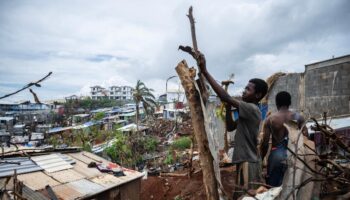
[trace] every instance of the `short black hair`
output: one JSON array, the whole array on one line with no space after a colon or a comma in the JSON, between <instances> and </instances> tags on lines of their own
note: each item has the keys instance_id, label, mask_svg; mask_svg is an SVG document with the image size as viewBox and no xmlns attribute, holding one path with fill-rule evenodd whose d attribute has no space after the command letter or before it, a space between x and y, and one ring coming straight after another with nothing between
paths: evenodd
<instances>
[{"instance_id":1,"label":"short black hair","mask_svg":"<svg viewBox=\"0 0 350 200\"><path fill-rule=\"evenodd\" d=\"M276 99L276 104L277 108L279 108L283 106L285 106L289 107L291 104L291 97L290 93L289 93L285 91L283 91L279 92L276 96L275 101Z\"/></svg>"},{"instance_id":2,"label":"short black hair","mask_svg":"<svg viewBox=\"0 0 350 200\"><path fill-rule=\"evenodd\" d=\"M260 101L266 94L268 90L268 86L266 82L263 80L258 78L254 78L248 81L252 83L255 85L255 93L258 94L258 93L262 94L261 98L257 100L259 100Z\"/></svg>"}]
</instances>

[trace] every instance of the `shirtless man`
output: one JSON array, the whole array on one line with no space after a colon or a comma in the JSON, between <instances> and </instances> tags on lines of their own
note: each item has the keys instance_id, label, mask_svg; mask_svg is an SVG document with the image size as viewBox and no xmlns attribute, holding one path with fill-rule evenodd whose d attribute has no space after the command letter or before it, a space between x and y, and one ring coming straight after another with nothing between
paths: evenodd
<instances>
[{"instance_id":1,"label":"shirtless man","mask_svg":"<svg viewBox=\"0 0 350 200\"><path fill-rule=\"evenodd\" d=\"M264 133L260 149L262 161L267 154L269 145L270 135L272 135L272 146L268 160L266 184L276 187L281 185L283 180L284 174L287 168L287 162L286 164L287 154L288 136L288 132L284 124L290 121L296 121L299 129L302 128L304 121L303 117L297 113L289 110L289 106L291 105L291 95L287 92L283 91L276 94L276 104L278 112L274 113L268 117L265 121L264 128ZM303 129L303 134L307 134L306 129Z\"/></svg>"}]
</instances>

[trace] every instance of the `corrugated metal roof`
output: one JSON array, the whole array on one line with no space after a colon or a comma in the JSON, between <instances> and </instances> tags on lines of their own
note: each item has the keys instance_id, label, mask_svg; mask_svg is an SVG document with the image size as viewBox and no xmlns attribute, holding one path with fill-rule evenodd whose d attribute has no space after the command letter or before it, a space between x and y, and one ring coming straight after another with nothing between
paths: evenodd
<instances>
[{"instance_id":1,"label":"corrugated metal roof","mask_svg":"<svg viewBox=\"0 0 350 200\"><path fill-rule=\"evenodd\" d=\"M84 195L73 188L69 186L66 185L68 184L64 184L62 185L56 186L52 188L55 193L60 199L67 200L74 200L78 198L83 196Z\"/></svg>"},{"instance_id":2,"label":"corrugated metal roof","mask_svg":"<svg viewBox=\"0 0 350 200\"><path fill-rule=\"evenodd\" d=\"M47 175L48 175L54 179L62 183L66 183L78 180L85 178L85 176L77 172L72 169L66 169L68 170L64 170L51 173L47 173Z\"/></svg>"},{"instance_id":3,"label":"corrugated metal roof","mask_svg":"<svg viewBox=\"0 0 350 200\"><path fill-rule=\"evenodd\" d=\"M36 172L32 173L19 175L17 177L21 182L22 180L24 184L33 190L39 190L45 188L46 185L50 185L51 187L56 186L60 184L59 182L46 175L45 173L41 172Z\"/></svg>"},{"instance_id":4,"label":"corrugated metal roof","mask_svg":"<svg viewBox=\"0 0 350 200\"><path fill-rule=\"evenodd\" d=\"M94 183L88 180L84 179L76 181L67 184L67 186L68 186L81 193L85 195L89 194L93 194L98 192L104 189L104 187L96 183Z\"/></svg>"},{"instance_id":5,"label":"corrugated metal roof","mask_svg":"<svg viewBox=\"0 0 350 200\"><path fill-rule=\"evenodd\" d=\"M36 156L31 159L35 162L42 168L49 173L62 170L67 169L73 168L73 166L62 158L62 157L56 154L49 154L51 155Z\"/></svg>"},{"instance_id":6,"label":"corrugated metal roof","mask_svg":"<svg viewBox=\"0 0 350 200\"><path fill-rule=\"evenodd\" d=\"M31 158L44 166L48 166L51 164L65 162L67 165L67 161L77 163L73 165L68 164L71 168L59 171L49 172L46 170L42 172L34 172L27 174L18 175L18 179L31 189L35 191L40 190L45 196L45 190L44 189L46 185L50 185L57 196L61 199L72 199L81 198L85 196L94 195L99 193L116 187L138 178L142 177L142 174L136 171L124 169L126 176L118 177L105 173L101 173L97 168L88 168L88 164L91 162L101 162L105 165L109 165L111 162L89 152L77 152L79 153L61 154L53 154L42 156L35 156ZM0 179L0 183L4 182L5 179Z\"/></svg>"},{"instance_id":7,"label":"corrugated metal roof","mask_svg":"<svg viewBox=\"0 0 350 200\"><path fill-rule=\"evenodd\" d=\"M66 161L72 165L76 163L76 161L72 158L69 156L65 154L58 153L57 155L61 157L62 159Z\"/></svg>"},{"instance_id":8,"label":"corrugated metal roof","mask_svg":"<svg viewBox=\"0 0 350 200\"><path fill-rule=\"evenodd\" d=\"M30 139L33 140L40 140L44 139L44 133L42 133L32 132L31 135Z\"/></svg>"},{"instance_id":9,"label":"corrugated metal roof","mask_svg":"<svg viewBox=\"0 0 350 200\"><path fill-rule=\"evenodd\" d=\"M0 117L0 120L3 121L9 121L15 119L12 117Z\"/></svg>"},{"instance_id":10,"label":"corrugated metal roof","mask_svg":"<svg viewBox=\"0 0 350 200\"><path fill-rule=\"evenodd\" d=\"M54 133L58 132L72 129L72 127L54 127L56 128L49 129L48 133Z\"/></svg>"},{"instance_id":11,"label":"corrugated metal roof","mask_svg":"<svg viewBox=\"0 0 350 200\"><path fill-rule=\"evenodd\" d=\"M13 175L15 169L17 170L17 174L20 174L38 171L44 170L42 168L33 162L33 161L26 157L18 157L14 158L5 158L1 161L4 161L8 163L1 163L0 166L0 177L4 177ZM20 163L20 165L16 164L11 164L8 162L16 162Z\"/></svg>"},{"instance_id":12,"label":"corrugated metal roof","mask_svg":"<svg viewBox=\"0 0 350 200\"><path fill-rule=\"evenodd\" d=\"M40 192L36 192L31 189L28 187L24 185L22 189L22 195L25 199L30 200L50 200L50 199L46 197L42 194Z\"/></svg>"}]
</instances>

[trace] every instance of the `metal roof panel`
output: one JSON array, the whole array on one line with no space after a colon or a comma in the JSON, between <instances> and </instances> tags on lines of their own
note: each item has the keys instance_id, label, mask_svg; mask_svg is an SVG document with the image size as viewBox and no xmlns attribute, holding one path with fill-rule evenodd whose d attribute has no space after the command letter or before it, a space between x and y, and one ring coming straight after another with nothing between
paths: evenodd
<instances>
[{"instance_id":1,"label":"metal roof panel","mask_svg":"<svg viewBox=\"0 0 350 200\"><path fill-rule=\"evenodd\" d=\"M26 157L17 157L15 158L5 158L1 161L6 161L0 164L0 177L4 177L13 175L15 169L17 170L17 174L20 174L38 171L44 170L42 168L33 162L33 161ZM11 162L16 163L16 162L21 164L17 165L19 164L11 164Z\"/></svg>"},{"instance_id":2,"label":"metal roof panel","mask_svg":"<svg viewBox=\"0 0 350 200\"><path fill-rule=\"evenodd\" d=\"M56 154L52 154L48 155L38 156L32 157L32 160L36 162L39 166L49 173L62 170L67 169L73 168L73 166L62 158L62 157Z\"/></svg>"},{"instance_id":3,"label":"metal roof panel","mask_svg":"<svg viewBox=\"0 0 350 200\"><path fill-rule=\"evenodd\" d=\"M50 199L44 196L44 195L39 192L34 191L25 185L24 185L22 189L22 194L25 199L30 200L48 200Z\"/></svg>"}]
</instances>

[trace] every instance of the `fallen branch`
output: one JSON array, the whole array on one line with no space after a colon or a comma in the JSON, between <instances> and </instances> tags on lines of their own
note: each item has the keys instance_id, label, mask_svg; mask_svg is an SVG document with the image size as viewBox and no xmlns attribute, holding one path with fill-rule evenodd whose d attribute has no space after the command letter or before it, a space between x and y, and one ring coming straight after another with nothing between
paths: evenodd
<instances>
[{"instance_id":1,"label":"fallen branch","mask_svg":"<svg viewBox=\"0 0 350 200\"><path fill-rule=\"evenodd\" d=\"M160 173L160 175L158 176L163 177L187 177L188 175L188 173L184 173L180 174L176 173Z\"/></svg>"},{"instance_id":2,"label":"fallen branch","mask_svg":"<svg viewBox=\"0 0 350 200\"><path fill-rule=\"evenodd\" d=\"M9 94L5 95L1 97L0 98L1 99L3 99L18 93L34 85L34 86L38 87L42 87L41 86L39 83L43 81L47 78L53 73L51 72L49 72L46 76L39 80L35 82L32 82L28 84L21 89Z\"/></svg>"},{"instance_id":3,"label":"fallen branch","mask_svg":"<svg viewBox=\"0 0 350 200\"><path fill-rule=\"evenodd\" d=\"M323 126L318 124L317 120L314 118L310 118L315 122L316 126L317 127L313 127L316 131L320 131L326 135L324 136L326 136L333 140L337 145L348 153L350 153L350 147L343 143L343 141L338 137L337 136L332 128L327 125L328 126ZM327 130L327 128L329 129L331 130Z\"/></svg>"}]
</instances>

